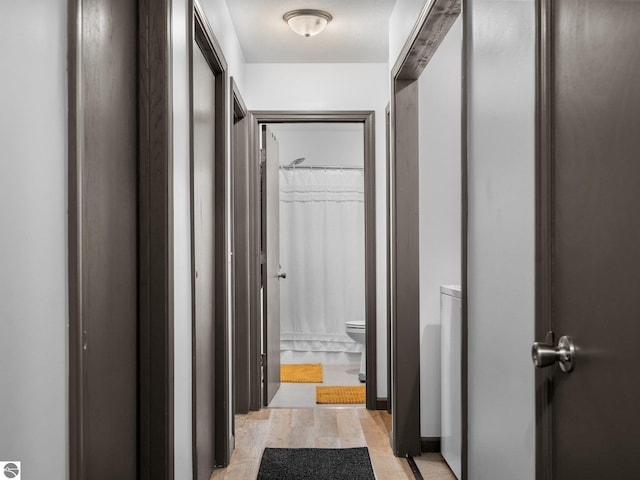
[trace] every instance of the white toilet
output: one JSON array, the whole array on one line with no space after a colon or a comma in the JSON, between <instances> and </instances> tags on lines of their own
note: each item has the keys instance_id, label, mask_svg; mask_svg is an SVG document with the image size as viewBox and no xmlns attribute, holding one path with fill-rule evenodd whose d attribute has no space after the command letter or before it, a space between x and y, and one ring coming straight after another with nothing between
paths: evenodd
<instances>
[{"instance_id":1,"label":"white toilet","mask_svg":"<svg viewBox=\"0 0 640 480\"><path fill-rule=\"evenodd\" d=\"M362 345L361 361L359 375L359 381L363 383L366 381L366 349L365 345L366 335L366 325L364 321L345 321L346 331L350 338Z\"/></svg>"}]
</instances>

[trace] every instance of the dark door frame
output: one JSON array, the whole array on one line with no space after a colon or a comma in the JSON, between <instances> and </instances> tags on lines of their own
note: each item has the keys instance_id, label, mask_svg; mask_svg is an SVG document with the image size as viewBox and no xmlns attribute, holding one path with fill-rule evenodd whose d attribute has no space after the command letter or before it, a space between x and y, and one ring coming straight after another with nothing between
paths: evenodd
<instances>
[{"instance_id":1,"label":"dark door frame","mask_svg":"<svg viewBox=\"0 0 640 480\"><path fill-rule=\"evenodd\" d=\"M388 183L390 203L390 238L391 252L389 261L391 268L392 380L392 448L396 456L419 455L422 450L420 434L420 397L419 390L420 360L419 329L420 296L419 291L419 233L415 215L419 197L418 164L419 123L418 118L418 79L457 18L463 11L464 0L434 0L423 8L414 27L402 49L391 73L392 96L391 105L391 134L392 144ZM467 252L467 126L466 103L467 88L466 61L466 37L469 26L468 14L463 13L462 89L461 184L461 233L462 341L462 478L467 478Z\"/></svg>"},{"instance_id":2,"label":"dark door frame","mask_svg":"<svg viewBox=\"0 0 640 480\"><path fill-rule=\"evenodd\" d=\"M552 266L553 198L552 131L553 127L552 96L552 62L551 15L552 8L550 0L536 0L536 142L535 167L536 171L535 202L536 240L535 283L535 339L544 339L552 327ZM550 480L553 476L552 450L553 402L553 372L551 368L535 369L536 401L536 480Z\"/></svg>"},{"instance_id":3,"label":"dark door frame","mask_svg":"<svg viewBox=\"0 0 640 480\"><path fill-rule=\"evenodd\" d=\"M389 102L385 109L385 129L386 171L386 240L387 238L386 251L387 307L386 312L387 334L387 412L392 414L392 406L393 402L392 393L392 288L392 280L391 273L392 269L391 258L391 245L389 241L391 237L391 191L390 187L391 163L391 105Z\"/></svg>"},{"instance_id":4,"label":"dark door frame","mask_svg":"<svg viewBox=\"0 0 640 480\"><path fill-rule=\"evenodd\" d=\"M260 158L260 137L258 128L253 114L249 111L249 151L248 155L249 169L249 275L250 312L249 323L249 374L250 378L249 399L249 410L258 411L262 406L262 398L261 345L262 316L261 307L262 303L260 298L262 282L261 267L261 244L262 240L261 227L261 181Z\"/></svg>"},{"instance_id":5,"label":"dark door frame","mask_svg":"<svg viewBox=\"0 0 640 480\"><path fill-rule=\"evenodd\" d=\"M231 171L233 226L232 232L233 260L232 285L234 289L232 296L233 305L232 314L233 378L233 413L248 413L250 409L250 393L251 389L250 372L250 346L251 340L250 321L252 305L251 300L251 266L250 203L249 136L250 119L246 107L236 83L232 76L231 83L231 161Z\"/></svg>"},{"instance_id":6,"label":"dark door frame","mask_svg":"<svg viewBox=\"0 0 640 480\"><path fill-rule=\"evenodd\" d=\"M171 1L139 0L139 97L139 167L140 197L139 214L139 252L141 257L139 287L140 305L140 430L141 480L161 479L169 480L174 478L174 263L173 243L174 233L173 208L173 116L171 42Z\"/></svg>"},{"instance_id":7,"label":"dark door frame","mask_svg":"<svg viewBox=\"0 0 640 480\"><path fill-rule=\"evenodd\" d=\"M138 364L130 367L137 370L139 380L138 403L138 478L145 480L155 479L172 480L174 474L173 331L173 177L171 67L171 1L139 0L138 5L138 45L130 45L137 50L138 78L137 107L138 123L138 206ZM83 366L82 359L84 322L82 305L85 288L83 284L82 238L84 201L81 178L85 166L84 149L84 128L102 128L84 123L86 108L82 95L83 87L88 80L82 75L84 67L81 54L85 43L98 41L99 31L83 30L83 0L69 1L68 19L69 68L68 72L69 130L68 134L69 272L69 465L71 480L83 479L86 460L82 449L83 435Z\"/></svg>"},{"instance_id":8,"label":"dark door frame","mask_svg":"<svg viewBox=\"0 0 640 480\"><path fill-rule=\"evenodd\" d=\"M191 213L192 285L195 285L193 214L193 161L193 127L194 103L193 80L193 45L195 40L216 77L215 88L215 174L215 277L215 319L214 323L215 361L211 373L215 379L214 408L215 427L214 454L216 466L225 466L229 464L233 441L230 425L230 416L229 339L227 280L227 261L228 241L226 187L227 165L227 93L227 63L207 18L198 0L190 0L189 31L189 86L190 122ZM194 476L197 456L195 441L195 387L195 355L192 363L193 423L193 454ZM196 341L195 334L195 305L194 288L192 292L192 351L195 352Z\"/></svg>"},{"instance_id":9,"label":"dark door frame","mask_svg":"<svg viewBox=\"0 0 640 480\"><path fill-rule=\"evenodd\" d=\"M375 225L376 219L375 196L375 115L373 111L252 111L252 155L254 164L259 164L258 140L259 124L282 123L362 123L364 127L364 139L365 211L365 311L366 333L366 408L374 410L385 403L377 400L377 377L376 330L377 326L376 303L376 232ZM260 351L253 350L252 355L258 358L253 363L259 367ZM253 328L259 331L260 325L253 324Z\"/></svg>"}]
</instances>

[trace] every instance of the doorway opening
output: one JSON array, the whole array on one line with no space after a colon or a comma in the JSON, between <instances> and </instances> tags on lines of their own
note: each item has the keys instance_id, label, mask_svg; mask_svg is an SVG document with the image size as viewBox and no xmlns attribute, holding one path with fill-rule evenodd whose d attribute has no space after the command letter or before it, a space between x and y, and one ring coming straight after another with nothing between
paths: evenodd
<instances>
[{"instance_id":1,"label":"doorway opening","mask_svg":"<svg viewBox=\"0 0 640 480\"><path fill-rule=\"evenodd\" d=\"M457 478L466 478L466 259L467 243L466 130L464 60L464 30L461 1L453 0L437 0L425 6L392 71L391 137L388 195L390 221L388 265L390 287L392 406L392 447L396 456L418 455L422 452L441 452Z\"/></svg>"},{"instance_id":2,"label":"doorway opening","mask_svg":"<svg viewBox=\"0 0 640 480\"><path fill-rule=\"evenodd\" d=\"M282 369L300 369L302 365L315 365L322 374L322 380L311 378L281 378L281 387L269 403L269 407L316 407L316 386L357 386L366 384L364 248L364 154L363 125L356 123L319 123L297 124L266 124L268 128L277 139L279 147L278 195L279 199L279 265L281 270L280 291L280 360Z\"/></svg>"},{"instance_id":3,"label":"doorway opening","mask_svg":"<svg viewBox=\"0 0 640 480\"><path fill-rule=\"evenodd\" d=\"M376 409L375 296L375 212L373 130L373 112L319 113L282 113L254 112L255 128L261 141L262 200L263 346L263 405L274 407L315 407L318 401L316 387L341 386L363 390L362 403L371 409ZM280 382L281 366L288 370L304 364L321 371L322 381L312 377L300 382Z\"/></svg>"}]
</instances>

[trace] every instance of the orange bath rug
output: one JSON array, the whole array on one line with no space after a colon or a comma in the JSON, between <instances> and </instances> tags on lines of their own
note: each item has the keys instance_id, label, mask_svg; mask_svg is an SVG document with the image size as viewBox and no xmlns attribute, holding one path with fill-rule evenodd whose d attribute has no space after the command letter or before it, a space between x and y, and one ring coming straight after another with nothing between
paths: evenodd
<instances>
[{"instance_id":1,"label":"orange bath rug","mask_svg":"<svg viewBox=\"0 0 640 480\"><path fill-rule=\"evenodd\" d=\"M281 364L281 382L294 383L323 383L323 371L322 364Z\"/></svg>"},{"instance_id":2,"label":"orange bath rug","mask_svg":"<svg viewBox=\"0 0 640 480\"><path fill-rule=\"evenodd\" d=\"M366 393L366 386L316 386L316 404L356 404L365 403Z\"/></svg>"}]
</instances>

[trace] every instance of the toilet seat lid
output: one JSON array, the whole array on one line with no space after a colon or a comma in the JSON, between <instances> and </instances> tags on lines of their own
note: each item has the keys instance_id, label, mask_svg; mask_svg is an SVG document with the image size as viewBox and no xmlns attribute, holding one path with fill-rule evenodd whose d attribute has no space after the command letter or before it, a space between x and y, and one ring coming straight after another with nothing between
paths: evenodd
<instances>
[{"instance_id":1,"label":"toilet seat lid","mask_svg":"<svg viewBox=\"0 0 640 480\"><path fill-rule=\"evenodd\" d=\"M361 329L365 329L366 326L365 321L361 321L356 320L352 321L348 321L344 323L348 328Z\"/></svg>"}]
</instances>

